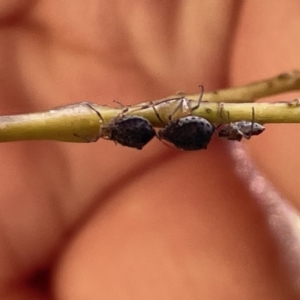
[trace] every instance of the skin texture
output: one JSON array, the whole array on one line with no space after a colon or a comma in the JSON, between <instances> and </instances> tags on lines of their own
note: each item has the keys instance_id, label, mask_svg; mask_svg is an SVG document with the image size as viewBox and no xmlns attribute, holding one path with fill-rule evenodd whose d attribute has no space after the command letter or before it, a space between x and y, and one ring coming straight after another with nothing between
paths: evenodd
<instances>
[{"instance_id":1,"label":"skin texture","mask_svg":"<svg viewBox=\"0 0 300 300\"><path fill-rule=\"evenodd\" d=\"M237 145L214 139L205 152L185 152L169 148L155 139L141 151L123 147L104 140L94 144L66 144L55 142L21 142L1 145L0 250L0 299L246 299L299 299L299 242L297 238L297 214L292 207L300 208L298 176L299 150L298 125L271 125L262 135L247 142L253 160L288 201L275 197L268 185L266 191L262 189L262 177L241 176L241 170L236 171L234 159L238 159ZM45 110L58 105L87 100L103 104L112 104L113 98L129 104L162 97L179 90L197 92L197 86L202 83L207 90L245 83L299 67L300 21L300 1L222 1L218 0L190 1L90 1L27 1L0 1L0 88L1 94L0 109L7 114ZM280 100L291 100L293 96L289 96Z\"/></svg>"}]
</instances>

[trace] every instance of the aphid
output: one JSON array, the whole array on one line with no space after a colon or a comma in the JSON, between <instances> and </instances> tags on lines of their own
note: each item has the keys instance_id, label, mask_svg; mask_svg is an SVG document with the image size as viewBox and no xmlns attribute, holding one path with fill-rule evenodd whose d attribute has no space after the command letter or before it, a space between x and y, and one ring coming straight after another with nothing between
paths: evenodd
<instances>
[{"instance_id":1,"label":"aphid","mask_svg":"<svg viewBox=\"0 0 300 300\"><path fill-rule=\"evenodd\" d=\"M250 139L252 135L258 135L262 133L265 129L266 128L262 125L258 123L254 122L254 109L252 106L252 118L251 122L247 121L231 122L228 124L224 125L222 129L218 132L218 136L222 138L225 138L229 140L240 141L242 140L242 138ZM229 112L228 115L228 119L230 119L229 116Z\"/></svg>"},{"instance_id":2,"label":"aphid","mask_svg":"<svg viewBox=\"0 0 300 300\"><path fill-rule=\"evenodd\" d=\"M100 137L112 140L122 145L138 149L142 149L156 134L154 129L151 123L146 119L140 116L130 115L124 115L123 112L115 118L111 120L108 124L103 125L101 129ZM90 108L94 110L102 121L103 122L105 121L99 111L95 110L91 105Z\"/></svg>"},{"instance_id":3,"label":"aphid","mask_svg":"<svg viewBox=\"0 0 300 300\"><path fill-rule=\"evenodd\" d=\"M214 132L215 128L210 122L203 118L196 116L191 116L193 115L183 117L176 120L172 120L174 115L182 105L186 104L186 99L182 98L180 103L178 107L174 109L173 113L169 117L169 123L162 129L158 131L157 137L161 140L165 140L173 144L178 148L186 151L195 150L206 149L208 144L209 143ZM194 108L190 108L189 114L190 114L199 107L202 99L203 93L203 86L201 86L201 91L198 103ZM158 118L161 120L159 115L154 106L152 106Z\"/></svg>"},{"instance_id":4,"label":"aphid","mask_svg":"<svg viewBox=\"0 0 300 300\"><path fill-rule=\"evenodd\" d=\"M164 128L158 131L158 138L161 140L165 140L174 144L177 148L188 151L191 150L195 150L206 149L208 144L210 141L215 129L213 125L206 120L206 119L195 116L187 116L171 122Z\"/></svg>"}]
</instances>

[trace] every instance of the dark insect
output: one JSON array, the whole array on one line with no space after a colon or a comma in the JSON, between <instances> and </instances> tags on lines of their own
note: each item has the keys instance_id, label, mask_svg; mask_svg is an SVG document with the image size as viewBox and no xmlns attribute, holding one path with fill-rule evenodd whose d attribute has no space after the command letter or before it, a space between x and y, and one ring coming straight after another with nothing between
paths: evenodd
<instances>
[{"instance_id":1,"label":"dark insect","mask_svg":"<svg viewBox=\"0 0 300 300\"><path fill-rule=\"evenodd\" d=\"M251 122L247 121L231 122L228 124L224 125L222 129L218 132L218 136L222 138L225 138L229 140L240 141L244 138L249 139L254 135L258 135L262 133L265 129L266 128L262 125L258 123L254 122L254 108L252 108L252 118ZM228 119L230 119L229 114L228 115Z\"/></svg>"},{"instance_id":2,"label":"dark insect","mask_svg":"<svg viewBox=\"0 0 300 300\"><path fill-rule=\"evenodd\" d=\"M186 99L182 98L179 105L169 117L170 122L162 129L158 131L157 137L161 140L165 140L173 144L178 148L186 151L195 150L206 149L208 144L210 141L215 130L215 128L210 122L203 118L192 115L180 118L176 120L172 120L172 118L175 113L181 106L186 105ZM203 86L201 86L201 91L200 95L199 100L196 106L190 109L190 114L195 110L199 108L202 99L203 93ZM153 107L158 118L161 120L158 113L154 107Z\"/></svg>"},{"instance_id":3,"label":"dark insect","mask_svg":"<svg viewBox=\"0 0 300 300\"><path fill-rule=\"evenodd\" d=\"M125 115L121 114L115 118L109 123L102 126L100 136L107 139L112 140L124 146L127 146L132 148L141 149L156 135L155 131L152 125L148 120L144 118L139 116L129 115ZM89 107L94 110L102 121L104 122L103 118L100 113L91 106Z\"/></svg>"},{"instance_id":4,"label":"dark insect","mask_svg":"<svg viewBox=\"0 0 300 300\"><path fill-rule=\"evenodd\" d=\"M195 150L206 149L209 142L215 130L214 126L205 119L195 116L187 116L171 122L164 128L158 131L158 138L161 140L165 140L174 144L177 148L188 151L191 150Z\"/></svg>"}]
</instances>

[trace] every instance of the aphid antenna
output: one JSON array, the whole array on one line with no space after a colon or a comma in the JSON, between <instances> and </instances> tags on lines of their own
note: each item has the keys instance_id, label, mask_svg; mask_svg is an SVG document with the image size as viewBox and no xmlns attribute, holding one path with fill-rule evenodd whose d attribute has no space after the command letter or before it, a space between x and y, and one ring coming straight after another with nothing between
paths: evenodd
<instances>
[{"instance_id":1,"label":"aphid antenna","mask_svg":"<svg viewBox=\"0 0 300 300\"><path fill-rule=\"evenodd\" d=\"M228 135L230 136L234 131L235 124L231 122L230 114L228 110L227 112L228 126ZM241 134L244 136L244 135L242 132Z\"/></svg>"},{"instance_id":2,"label":"aphid antenna","mask_svg":"<svg viewBox=\"0 0 300 300\"><path fill-rule=\"evenodd\" d=\"M173 117L178 110L183 107L184 100L185 102L186 100L183 96L180 100L178 105L177 106L173 111L168 117L169 121L171 122L173 121Z\"/></svg>"},{"instance_id":3,"label":"aphid antenna","mask_svg":"<svg viewBox=\"0 0 300 300\"><path fill-rule=\"evenodd\" d=\"M161 104L161 103L165 103L177 99L170 98L158 103L150 102L149 108L151 105L153 109L156 116L160 122L164 125L166 125L166 124L162 119L158 111L155 106ZM180 102L179 103L173 111L168 117L169 121L171 122L173 121L173 117L176 112L182 107L185 100L185 98L184 97L179 99Z\"/></svg>"},{"instance_id":4,"label":"aphid antenna","mask_svg":"<svg viewBox=\"0 0 300 300\"><path fill-rule=\"evenodd\" d=\"M113 102L117 104L122 108L126 107L125 106L125 105L122 104L122 103L117 100L113 100Z\"/></svg>"},{"instance_id":5,"label":"aphid antenna","mask_svg":"<svg viewBox=\"0 0 300 300\"><path fill-rule=\"evenodd\" d=\"M244 133L242 130L238 129L238 133L243 137L249 140L251 137L254 130L255 118L255 114L254 107L252 107L252 110L251 125L249 134ZM246 122L244 121L239 121L241 122L237 122L234 124L238 124L242 122Z\"/></svg>"},{"instance_id":6,"label":"aphid antenna","mask_svg":"<svg viewBox=\"0 0 300 300\"><path fill-rule=\"evenodd\" d=\"M186 102L186 98L185 97L181 97L179 100L179 103L173 111L168 117L169 121L172 122L174 121L174 116L182 107L183 109L184 102ZM176 100L176 98L171 98L173 99L167 99L162 101L158 103L154 103L152 102L151 104L156 116L162 124L165 124L159 114L155 106L169 101ZM201 89L199 98L198 102L196 106L189 109L189 114L193 113L192 112L200 107L200 103L201 103L204 92L204 88L202 84L198 87Z\"/></svg>"},{"instance_id":7,"label":"aphid antenna","mask_svg":"<svg viewBox=\"0 0 300 300\"><path fill-rule=\"evenodd\" d=\"M191 108L190 111L191 112L192 112L200 107L200 106L204 92L204 87L203 85L199 85L200 90L200 94L198 102L196 106Z\"/></svg>"},{"instance_id":8,"label":"aphid antenna","mask_svg":"<svg viewBox=\"0 0 300 300\"><path fill-rule=\"evenodd\" d=\"M219 114L222 124L226 123L228 124L232 123L231 120L229 111L227 111L227 122L224 122L224 116L223 118L224 108L224 104L225 103L221 102L219 104Z\"/></svg>"},{"instance_id":9,"label":"aphid antenna","mask_svg":"<svg viewBox=\"0 0 300 300\"><path fill-rule=\"evenodd\" d=\"M252 107L251 125L250 129L250 133L248 134L245 133L240 130L238 130L238 133L243 137L249 140L251 137L254 130L255 118L255 114L254 107ZM239 122L244 122L242 121L241 121ZM238 121L237 123L239 123Z\"/></svg>"},{"instance_id":10,"label":"aphid antenna","mask_svg":"<svg viewBox=\"0 0 300 300\"><path fill-rule=\"evenodd\" d=\"M161 101L157 102L152 102L154 101L149 100L147 104L144 104L139 107L136 107L132 109L128 113L132 114L133 112L142 110L150 108L150 107L153 108L155 114L159 121L163 124L165 124L161 118L155 106L174 100L176 100L175 98L171 98L169 99L165 99ZM115 100L114 101L123 107L125 106L121 103ZM128 106L127 109L122 113L125 113L130 110Z\"/></svg>"},{"instance_id":11,"label":"aphid antenna","mask_svg":"<svg viewBox=\"0 0 300 300\"><path fill-rule=\"evenodd\" d=\"M254 107L252 107L252 112L251 125L251 129L249 135L249 140L251 138L254 128L254 113L255 115Z\"/></svg>"},{"instance_id":12,"label":"aphid antenna","mask_svg":"<svg viewBox=\"0 0 300 300\"><path fill-rule=\"evenodd\" d=\"M104 123L104 120L100 112L93 107L93 106L88 103L86 103L87 106L96 113L103 123Z\"/></svg>"},{"instance_id":13,"label":"aphid antenna","mask_svg":"<svg viewBox=\"0 0 300 300\"><path fill-rule=\"evenodd\" d=\"M224 123L223 113L224 109L224 103L220 102L218 105L218 110L221 121L221 124L218 124L216 127L216 129L219 129ZM231 123L230 119L230 115L228 111L227 112L227 123L229 124Z\"/></svg>"},{"instance_id":14,"label":"aphid antenna","mask_svg":"<svg viewBox=\"0 0 300 300\"><path fill-rule=\"evenodd\" d=\"M128 112L129 108L130 107L126 106L117 100L113 100L113 102L118 104L122 109L123 107L122 113L121 111L120 115L126 114L124 113Z\"/></svg>"},{"instance_id":15,"label":"aphid antenna","mask_svg":"<svg viewBox=\"0 0 300 300\"><path fill-rule=\"evenodd\" d=\"M156 103L155 105L151 100L151 104L154 112L157 118L161 123L165 125L165 124L161 118L156 108L155 107Z\"/></svg>"}]
</instances>

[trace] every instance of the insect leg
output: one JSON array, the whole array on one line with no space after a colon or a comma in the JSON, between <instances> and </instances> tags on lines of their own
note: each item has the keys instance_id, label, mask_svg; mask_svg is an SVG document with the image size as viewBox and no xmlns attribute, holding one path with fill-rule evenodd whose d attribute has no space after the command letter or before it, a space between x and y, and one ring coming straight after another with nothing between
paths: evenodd
<instances>
[{"instance_id":1,"label":"insect leg","mask_svg":"<svg viewBox=\"0 0 300 300\"><path fill-rule=\"evenodd\" d=\"M129 107L124 105L120 102L116 100L113 100L113 102L118 104L122 107L120 108L123 108L122 112L119 114L121 115L125 114L129 109Z\"/></svg>"},{"instance_id":2,"label":"insect leg","mask_svg":"<svg viewBox=\"0 0 300 300\"><path fill-rule=\"evenodd\" d=\"M85 104L96 113L101 120L103 123L104 121L104 120L100 112L93 107L88 103Z\"/></svg>"},{"instance_id":3,"label":"insect leg","mask_svg":"<svg viewBox=\"0 0 300 300\"><path fill-rule=\"evenodd\" d=\"M183 107L183 104L185 100L185 98L181 98L179 103L175 109L173 111L168 117L169 121L171 122L173 121L173 117L178 110L182 107Z\"/></svg>"},{"instance_id":4,"label":"insect leg","mask_svg":"<svg viewBox=\"0 0 300 300\"><path fill-rule=\"evenodd\" d=\"M247 139L250 139L252 135L254 127L254 116L255 112L254 111L254 107L252 107L252 116L251 123L251 127L249 135L249 138Z\"/></svg>"},{"instance_id":5,"label":"insect leg","mask_svg":"<svg viewBox=\"0 0 300 300\"><path fill-rule=\"evenodd\" d=\"M163 124L165 124L161 118L156 108L155 109L155 105L156 104L152 103L151 102L153 110L158 120Z\"/></svg>"},{"instance_id":6,"label":"insect leg","mask_svg":"<svg viewBox=\"0 0 300 300\"><path fill-rule=\"evenodd\" d=\"M204 91L204 87L201 85L199 85L200 90L200 94L198 102L196 106L191 108L190 112L191 110L191 112L199 108L200 107L200 103L201 103Z\"/></svg>"},{"instance_id":7,"label":"insect leg","mask_svg":"<svg viewBox=\"0 0 300 300\"><path fill-rule=\"evenodd\" d=\"M251 137L251 131L249 135L247 134L246 134L239 129L237 129L237 132L238 134L246 139L250 139Z\"/></svg>"},{"instance_id":8,"label":"insect leg","mask_svg":"<svg viewBox=\"0 0 300 300\"><path fill-rule=\"evenodd\" d=\"M231 123L230 115L229 111L227 111L228 119L228 132L229 136L235 135L234 134L234 130L235 130L232 121ZM238 131L239 133L239 130Z\"/></svg>"}]
</instances>

